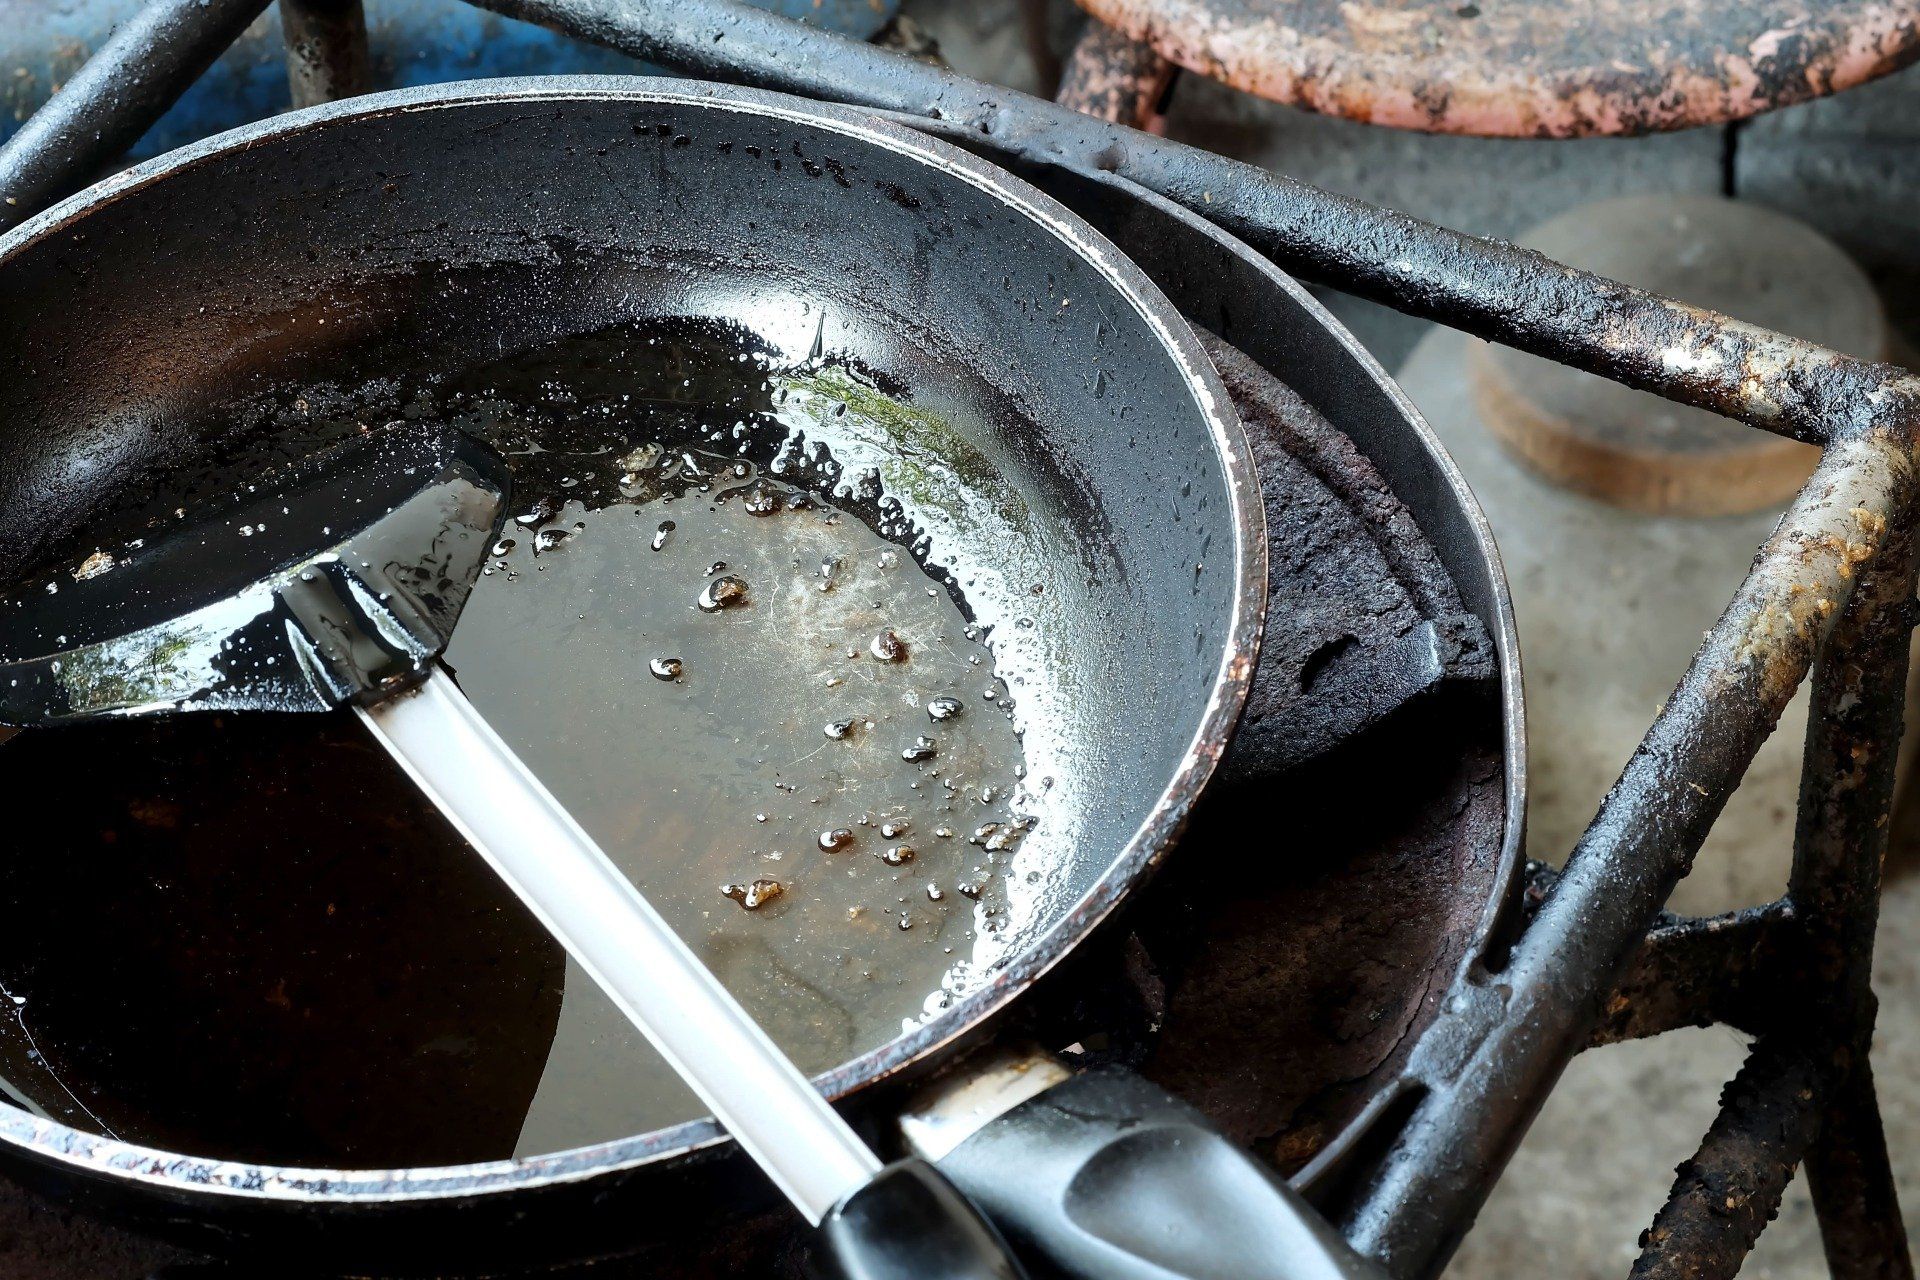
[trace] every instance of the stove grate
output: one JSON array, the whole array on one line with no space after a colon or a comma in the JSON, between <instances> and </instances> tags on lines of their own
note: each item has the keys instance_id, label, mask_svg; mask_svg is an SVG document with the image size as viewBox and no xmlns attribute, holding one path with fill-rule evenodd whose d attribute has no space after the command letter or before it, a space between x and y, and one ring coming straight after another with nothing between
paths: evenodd
<instances>
[{"instance_id":1,"label":"stove grate","mask_svg":"<svg viewBox=\"0 0 1920 1280\"><path fill-rule=\"evenodd\" d=\"M1822 448L1823 460L1774 533L1559 875L1535 874L1507 931L1462 969L1408 1068L1416 1092L1336 1213L1350 1239L1402 1277L1431 1274L1445 1262L1567 1060L1586 1044L1723 1021L1756 1036L1752 1053L1644 1240L1635 1276L1731 1276L1774 1211L1791 1171L1804 1164L1836 1276L1913 1276L1866 1055L1876 1005L1868 982L1916 584L1916 432L1920 430L1920 379L1569 268L1509 244L1476 238L763 13L732 0L477 0L483 7L693 74L862 106L1023 166L1051 167L1183 204L1302 277ZM116 34L0 152L0 228L76 189L110 164L265 6L264 0L159 0ZM1779 903L1731 917L1690 921L1662 915L1662 906L1788 699L1811 672L1813 701L1791 883ZM295 74L305 100L362 89L364 24L354 0L281 0L300 36Z\"/></svg>"}]
</instances>

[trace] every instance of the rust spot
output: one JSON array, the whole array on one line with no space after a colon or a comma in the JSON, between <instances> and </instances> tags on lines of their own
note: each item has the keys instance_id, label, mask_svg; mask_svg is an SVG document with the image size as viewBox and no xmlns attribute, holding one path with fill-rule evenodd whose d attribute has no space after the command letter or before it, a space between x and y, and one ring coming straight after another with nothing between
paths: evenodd
<instances>
[{"instance_id":1,"label":"rust spot","mask_svg":"<svg viewBox=\"0 0 1920 1280\"><path fill-rule=\"evenodd\" d=\"M163 829L177 828L182 812L182 806L171 801L142 797L131 801L128 806L129 815L136 821L147 827Z\"/></svg>"}]
</instances>

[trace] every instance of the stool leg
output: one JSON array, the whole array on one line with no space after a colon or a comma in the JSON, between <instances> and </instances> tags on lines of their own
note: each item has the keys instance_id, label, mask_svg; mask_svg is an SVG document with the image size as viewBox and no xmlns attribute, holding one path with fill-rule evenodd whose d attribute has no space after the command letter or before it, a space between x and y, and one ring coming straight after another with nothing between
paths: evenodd
<instances>
[{"instance_id":1,"label":"stool leg","mask_svg":"<svg viewBox=\"0 0 1920 1280\"><path fill-rule=\"evenodd\" d=\"M1178 68L1148 46L1090 18L1067 63L1056 99L1062 104L1089 115L1161 134L1165 129L1164 111Z\"/></svg>"}]
</instances>

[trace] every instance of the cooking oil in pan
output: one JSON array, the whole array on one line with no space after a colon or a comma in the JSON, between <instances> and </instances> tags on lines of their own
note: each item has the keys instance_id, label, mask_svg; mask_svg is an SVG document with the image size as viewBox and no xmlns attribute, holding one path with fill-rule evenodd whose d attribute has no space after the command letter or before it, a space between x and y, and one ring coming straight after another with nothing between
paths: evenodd
<instances>
[{"instance_id":1,"label":"cooking oil in pan","mask_svg":"<svg viewBox=\"0 0 1920 1280\"><path fill-rule=\"evenodd\" d=\"M413 412L446 413L501 447L515 467L515 505L445 658L470 698L805 1070L820 1071L882 1043L947 1000L1005 915L1005 869L1043 811L1044 792L1028 785L1008 687L952 584L871 527L886 504L878 484L839 485L820 448L775 473L737 441L745 428L779 427L714 391L678 403L575 410L575 384L607 350L589 341L414 402ZM0 749L0 784L15 811L54 814L0 886L0 1076L15 1101L81 1127L200 1155L329 1167L436 1164L542 1153L646 1131L700 1113L691 1095L347 717L206 715L36 731Z\"/></svg>"},{"instance_id":2,"label":"cooking oil in pan","mask_svg":"<svg viewBox=\"0 0 1920 1280\"><path fill-rule=\"evenodd\" d=\"M618 466L631 499L595 509L559 500L502 541L445 657L471 698L805 1069L823 1070L892 1036L972 945L974 902L1003 856L972 837L984 825L1020 822L1005 798L1018 780L1019 747L991 661L948 592L901 551L847 513L736 458L645 448L624 459L576 455L579 472ZM520 1152L550 1151L628 1132L694 1106L603 994L570 965L554 1043L519 1140ZM564 494L586 479L546 452ZM528 637L543 636L538 675L527 679ZM651 1076L636 1088L636 1062Z\"/></svg>"}]
</instances>

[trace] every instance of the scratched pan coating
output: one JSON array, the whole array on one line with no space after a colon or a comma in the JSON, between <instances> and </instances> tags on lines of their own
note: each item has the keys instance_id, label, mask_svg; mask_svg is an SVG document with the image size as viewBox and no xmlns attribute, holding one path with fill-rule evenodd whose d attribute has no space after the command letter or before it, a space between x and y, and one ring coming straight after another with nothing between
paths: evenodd
<instances>
[{"instance_id":1,"label":"scratched pan coating","mask_svg":"<svg viewBox=\"0 0 1920 1280\"><path fill-rule=\"evenodd\" d=\"M224 135L110 178L0 240L0 581L70 548L99 520L247 429L220 410L316 379L369 351L450 366L643 317L696 317L737 325L787 359L843 352L961 437L978 486L1018 496L1035 541L1001 551L940 511L918 513L937 550L990 579L997 555L1037 554L1059 586L1023 602L1031 638L998 659L1030 675L1028 763L1058 779L1062 819L1026 847L1047 862L991 972L949 1010L821 1077L831 1094L849 1094L949 1053L1104 919L1167 852L1226 743L1252 672L1266 572L1260 506L1239 422L1190 330L1140 271L1065 208L975 157L861 114L753 91L672 81L580 78L446 86L352 100ZM0 1145L24 1174L159 1228L297 1242L323 1256L444 1264L472 1250L501 1264L519 1250L579 1254L677 1224L690 1208L747 1192L724 1136L706 1120L552 1156L480 1165L348 1171L267 1167L147 1150L0 1106ZM576 1227L562 1234L531 1230L548 1213ZM615 1196L627 1213L579 1212Z\"/></svg>"}]
</instances>

